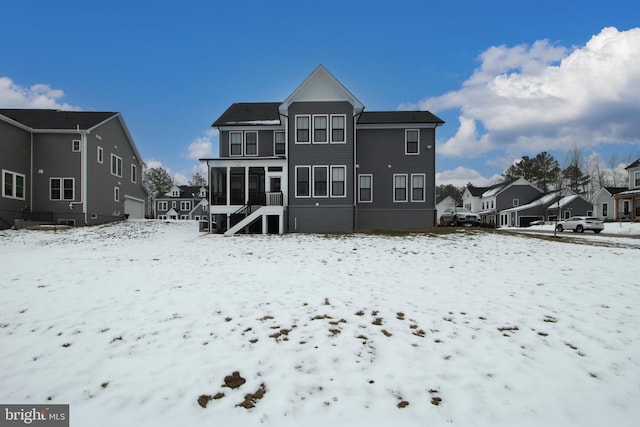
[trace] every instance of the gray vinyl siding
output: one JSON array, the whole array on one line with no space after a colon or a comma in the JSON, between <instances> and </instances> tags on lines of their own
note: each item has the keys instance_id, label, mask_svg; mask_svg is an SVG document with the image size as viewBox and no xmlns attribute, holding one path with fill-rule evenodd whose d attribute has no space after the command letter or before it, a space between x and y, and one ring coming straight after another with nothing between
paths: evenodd
<instances>
[{"instance_id":1,"label":"gray vinyl siding","mask_svg":"<svg viewBox=\"0 0 640 427\"><path fill-rule=\"evenodd\" d=\"M30 198L31 194L30 189L31 182L30 171L30 150L31 138L30 133L0 120L0 171L5 170L25 176L24 200L1 197L3 193L0 189L0 229L4 226L13 226L15 219L20 218L23 210L30 205ZM0 176L0 186L2 182L2 176Z\"/></svg>"},{"instance_id":2,"label":"gray vinyl siding","mask_svg":"<svg viewBox=\"0 0 640 427\"><path fill-rule=\"evenodd\" d=\"M114 118L95 129L87 136L87 155L88 168L87 184L90 190L87 195L87 219L90 224L122 219L124 212L124 204L126 196L144 200L146 211L147 196L142 187L142 170L141 159L136 158L135 153L118 118ZM111 154L122 158L122 177L118 177L111 174ZM103 164L98 163L97 158L98 146L103 148ZM136 183L131 182L131 164L136 165ZM119 187L120 197L118 203L114 199L114 187Z\"/></svg>"},{"instance_id":3,"label":"gray vinyl siding","mask_svg":"<svg viewBox=\"0 0 640 427\"><path fill-rule=\"evenodd\" d=\"M503 210L513 208L513 200L518 198L520 206L527 204L538 198L543 193L528 185L514 185L501 192L496 198L496 211L499 212Z\"/></svg>"},{"instance_id":4,"label":"gray vinyl siding","mask_svg":"<svg viewBox=\"0 0 640 427\"><path fill-rule=\"evenodd\" d=\"M357 147L358 175L369 174L373 175L373 203L357 203L357 228L362 229L389 228L421 228L435 226L435 129L419 129L419 155L405 155L405 130L414 128L406 126L390 129L358 129L357 134ZM425 174L425 198L423 202L411 201L411 174ZM394 202L394 190L393 183L395 174L407 174L407 202Z\"/></svg>"},{"instance_id":5,"label":"gray vinyl siding","mask_svg":"<svg viewBox=\"0 0 640 427\"><path fill-rule=\"evenodd\" d=\"M288 182L289 188L288 231L295 232L353 231L355 227L354 222L354 157L353 106L347 102L300 102L289 105L288 114L288 157L289 171ZM341 114L345 116L345 143L296 144L295 115L313 115L315 114L326 114L328 118L328 140L331 132L330 118L331 114ZM313 181L313 166L328 166L328 189L329 197L315 197L301 198L296 198L296 166L311 166L311 186ZM345 197L331 197L331 166L345 166ZM310 123L310 133L313 134L313 123Z\"/></svg>"}]
</instances>

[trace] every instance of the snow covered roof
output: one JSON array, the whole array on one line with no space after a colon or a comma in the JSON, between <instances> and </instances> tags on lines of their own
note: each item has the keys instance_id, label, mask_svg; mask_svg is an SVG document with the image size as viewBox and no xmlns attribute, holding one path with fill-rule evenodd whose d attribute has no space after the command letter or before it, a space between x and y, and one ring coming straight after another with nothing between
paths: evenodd
<instances>
[{"instance_id":1,"label":"snow covered roof","mask_svg":"<svg viewBox=\"0 0 640 427\"><path fill-rule=\"evenodd\" d=\"M550 205L559 197L560 193L558 190L554 192L548 193L543 195L539 198L527 204L507 209L502 212L516 212L538 207Z\"/></svg>"}]
</instances>

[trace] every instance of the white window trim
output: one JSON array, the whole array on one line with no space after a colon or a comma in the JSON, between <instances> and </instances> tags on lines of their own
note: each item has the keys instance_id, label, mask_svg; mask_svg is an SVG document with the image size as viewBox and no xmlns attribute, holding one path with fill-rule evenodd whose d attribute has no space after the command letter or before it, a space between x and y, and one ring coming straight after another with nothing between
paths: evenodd
<instances>
[{"instance_id":1,"label":"white window trim","mask_svg":"<svg viewBox=\"0 0 640 427\"><path fill-rule=\"evenodd\" d=\"M75 182L75 178L69 177L49 177L49 201L75 201L75 188L76 190ZM60 183L60 198L55 199L51 198L51 184L52 180L58 180ZM65 180L71 180L73 185L72 186L72 198L64 198L64 184Z\"/></svg>"},{"instance_id":2,"label":"white window trim","mask_svg":"<svg viewBox=\"0 0 640 427\"><path fill-rule=\"evenodd\" d=\"M315 144L328 144L330 139L329 134L330 130L329 115L325 114L317 114L312 116L312 143ZM315 119L320 117L324 117L326 125L325 130L325 140L323 141L316 141L315 136L315 129L316 131L315 123Z\"/></svg>"},{"instance_id":3,"label":"white window trim","mask_svg":"<svg viewBox=\"0 0 640 427\"><path fill-rule=\"evenodd\" d=\"M406 129L405 132L405 155L419 155L420 153L420 133L419 129ZM409 132L417 132L418 137L417 144L417 152L413 153L408 152L408 136Z\"/></svg>"},{"instance_id":4,"label":"white window trim","mask_svg":"<svg viewBox=\"0 0 640 427\"><path fill-rule=\"evenodd\" d=\"M104 151L102 147L98 146L97 149L97 162L101 164L103 164L104 156Z\"/></svg>"},{"instance_id":5,"label":"white window trim","mask_svg":"<svg viewBox=\"0 0 640 427\"><path fill-rule=\"evenodd\" d=\"M409 189L408 176L407 174L393 174L393 183L392 187L393 195L393 202L396 203L404 203L408 202L408 193ZM403 200L397 200L396 197L396 177L397 177L402 175L405 179L405 199Z\"/></svg>"},{"instance_id":6,"label":"white window trim","mask_svg":"<svg viewBox=\"0 0 640 427\"><path fill-rule=\"evenodd\" d=\"M330 143L335 144L346 144L347 124L346 115L342 114L333 114L332 116L331 114L329 121L330 121L329 128L330 135L329 140L330 138ZM343 131L343 140L341 141L334 141L333 138L333 118L335 117L342 117L343 119L344 126Z\"/></svg>"},{"instance_id":7,"label":"white window trim","mask_svg":"<svg viewBox=\"0 0 640 427\"><path fill-rule=\"evenodd\" d=\"M81 152L81 141L79 140L72 140L72 152ZM76 148L77 145L77 150Z\"/></svg>"},{"instance_id":8,"label":"white window trim","mask_svg":"<svg viewBox=\"0 0 640 427\"><path fill-rule=\"evenodd\" d=\"M517 207L521 204L520 203L519 199L513 199L512 201L512 205L513 207Z\"/></svg>"},{"instance_id":9,"label":"white window trim","mask_svg":"<svg viewBox=\"0 0 640 427\"><path fill-rule=\"evenodd\" d=\"M639 187L638 181L640 180L640 171L634 173L634 180L633 185L634 183L634 188Z\"/></svg>"},{"instance_id":10,"label":"white window trim","mask_svg":"<svg viewBox=\"0 0 640 427\"><path fill-rule=\"evenodd\" d=\"M358 202L361 203L373 203L373 174L360 174L358 177ZM371 185L370 190L371 193L370 200L362 200L360 196L361 196L361 191L360 193L361 186L361 182L360 178L363 177L370 177L370 181Z\"/></svg>"},{"instance_id":11,"label":"white window trim","mask_svg":"<svg viewBox=\"0 0 640 427\"><path fill-rule=\"evenodd\" d=\"M284 131L274 131L273 142L273 151L274 155L286 155L287 149L286 136L286 132ZM277 146L276 139L276 134L280 134L281 132L284 138L284 152L282 153L277 153L276 146Z\"/></svg>"},{"instance_id":12,"label":"white window trim","mask_svg":"<svg viewBox=\"0 0 640 427\"><path fill-rule=\"evenodd\" d=\"M313 165L312 170L313 168L312 179L312 192L313 198L328 198L330 193L330 191L329 187L330 183L329 166L327 165ZM321 169L321 168L326 170L327 183L326 184L326 195L316 195L315 181L316 169Z\"/></svg>"},{"instance_id":13,"label":"white window trim","mask_svg":"<svg viewBox=\"0 0 640 427\"><path fill-rule=\"evenodd\" d=\"M111 164L110 166L112 175L115 176L122 178L123 163L123 159L115 154L111 154ZM114 172L113 161L114 157L116 160L116 172L115 174ZM120 174L116 173L119 171L117 169L118 161L119 159L120 166L119 170Z\"/></svg>"},{"instance_id":14,"label":"white window trim","mask_svg":"<svg viewBox=\"0 0 640 427\"><path fill-rule=\"evenodd\" d=\"M131 182L133 183L137 183L137 167L135 164L131 164Z\"/></svg>"},{"instance_id":15,"label":"white window trim","mask_svg":"<svg viewBox=\"0 0 640 427\"><path fill-rule=\"evenodd\" d=\"M114 201L116 202L120 202L120 190L118 186L114 187Z\"/></svg>"},{"instance_id":16,"label":"white window trim","mask_svg":"<svg viewBox=\"0 0 640 427\"><path fill-rule=\"evenodd\" d=\"M191 201L181 201L180 204L180 210L183 211L188 210L189 212L192 208L192 206Z\"/></svg>"},{"instance_id":17,"label":"white window trim","mask_svg":"<svg viewBox=\"0 0 640 427\"><path fill-rule=\"evenodd\" d=\"M245 131L244 134L244 140L243 138L244 144L244 152L245 156L253 157L258 156L259 152L259 133L256 131ZM255 154L248 154L247 145L247 135L249 134L255 134L256 136L255 149Z\"/></svg>"},{"instance_id":18,"label":"white window trim","mask_svg":"<svg viewBox=\"0 0 640 427\"><path fill-rule=\"evenodd\" d=\"M347 198L347 169L346 165L330 165L329 183L328 183L330 191L329 190L330 197L335 198ZM344 180L343 193L345 194L339 195L334 195L333 190L333 169L344 169Z\"/></svg>"},{"instance_id":19,"label":"white window trim","mask_svg":"<svg viewBox=\"0 0 640 427\"><path fill-rule=\"evenodd\" d=\"M10 199L19 200L26 200L26 175L3 169L2 172L2 197ZM6 174L12 175L12 195L7 195L5 192L5 188L6 184L5 177ZM23 187L22 191L23 195L22 197L18 197L14 194L16 194L16 177L21 177L23 182Z\"/></svg>"},{"instance_id":20,"label":"white window trim","mask_svg":"<svg viewBox=\"0 0 640 427\"><path fill-rule=\"evenodd\" d=\"M311 198L312 190L312 179L311 166L305 165L298 165L300 166L295 166L295 172L294 181L295 179L294 186L295 184L294 192L295 198ZM307 195L301 195L303 196L298 195L298 169L307 169L308 173L309 182L308 183L308 188L309 194Z\"/></svg>"},{"instance_id":21,"label":"white window trim","mask_svg":"<svg viewBox=\"0 0 640 427\"><path fill-rule=\"evenodd\" d=\"M312 136L311 134L312 130L312 124L311 115L306 114L308 115L296 115L294 118L294 126L295 140L295 144L302 144L304 145L311 144ZM309 125L308 130L309 134L308 137L308 141L299 141L298 138L298 118L301 117L306 117L308 120Z\"/></svg>"},{"instance_id":22,"label":"white window trim","mask_svg":"<svg viewBox=\"0 0 640 427\"><path fill-rule=\"evenodd\" d=\"M420 174L411 174L411 202L425 202L426 200L426 174L418 173ZM422 176L423 180L422 195L422 199L418 200L414 200L414 195L413 178L416 176Z\"/></svg>"},{"instance_id":23,"label":"white window trim","mask_svg":"<svg viewBox=\"0 0 640 427\"><path fill-rule=\"evenodd\" d=\"M241 131L230 131L229 134L229 156L238 157L239 157L243 156L244 152L244 133ZM233 154L232 145L233 147L232 140L232 135L235 134L239 134L240 136L240 154Z\"/></svg>"},{"instance_id":24,"label":"white window trim","mask_svg":"<svg viewBox=\"0 0 640 427\"><path fill-rule=\"evenodd\" d=\"M168 211L168 202L166 201L158 201L157 210L160 211Z\"/></svg>"}]
</instances>

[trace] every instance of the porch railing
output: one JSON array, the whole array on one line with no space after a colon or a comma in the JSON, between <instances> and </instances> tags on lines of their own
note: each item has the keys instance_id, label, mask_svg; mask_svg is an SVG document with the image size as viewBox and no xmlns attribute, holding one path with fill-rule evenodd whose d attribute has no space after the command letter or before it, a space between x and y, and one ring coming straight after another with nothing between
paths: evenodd
<instances>
[{"instance_id":1,"label":"porch railing","mask_svg":"<svg viewBox=\"0 0 640 427\"><path fill-rule=\"evenodd\" d=\"M283 193L281 192L267 192L266 195L266 205L269 206L283 206Z\"/></svg>"}]
</instances>

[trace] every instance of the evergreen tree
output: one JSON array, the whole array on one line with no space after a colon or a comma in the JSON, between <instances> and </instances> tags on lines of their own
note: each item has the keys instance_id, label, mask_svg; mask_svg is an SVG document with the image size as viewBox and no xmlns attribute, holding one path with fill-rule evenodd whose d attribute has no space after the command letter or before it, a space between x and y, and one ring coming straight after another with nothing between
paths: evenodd
<instances>
[{"instance_id":1,"label":"evergreen tree","mask_svg":"<svg viewBox=\"0 0 640 427\"><path fill-rule=\"evenodd\" d=\"M524 156L519 160L508 168L503 174L505 180L510 181L523 178L537 186L544 191L549 191L550 185L556 182L561 170L558 162L553 156L546 152L541 152L532 159L528 156Z\"/></svg>"},{"instance_id":2,"label":"evergreen tree","mask_svg":"<svg viewBox=\"0 0 640 427\"><path fill-rule=\"evenodd\" d=\"M161 167L151 168L147 170L144 176L144 184L149 190L154 198L165 194L170 191L173 185L173 180L165 169Z\"/></svg>"},{"instance_id":3,"label":"evergreen tree","mask_svg":"<svg viewBox=\"0 0 640 427\"><path fill-rule=\"evenodd\" d=\"M193 177L192 180L189 181L189 185L192 186L199 186L197 187L207 186L207 181L205 177L199 172L196 172Z\"/></svg>"}]
</instances>

